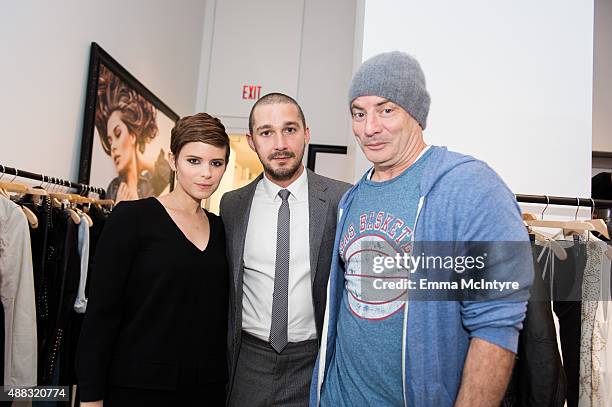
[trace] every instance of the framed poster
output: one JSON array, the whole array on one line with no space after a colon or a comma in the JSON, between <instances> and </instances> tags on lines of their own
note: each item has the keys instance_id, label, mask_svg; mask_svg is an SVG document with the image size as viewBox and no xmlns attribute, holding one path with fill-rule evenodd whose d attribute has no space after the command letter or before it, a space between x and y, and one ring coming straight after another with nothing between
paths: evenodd
<instances>
[{"instance_id":1,"label":"framed poster","mask_svg":"<svg viewBox=\"0 0 612 407\"><path fill-rule=\"evenodd\" d=\"M91 46L91 50L79 170L79 183L106 186L106 197L116 201L131 200L160 195L170 190L173 185L174 175L169 165L167 156L170 149L170 131L179 117L167 106L98 45L94 42Z\"/></svg>"},{"instance_id":2,"label":"framed poster","mask_svg":"<svg viewBox=\"0 0 612 407\"><path fill-rule=\"evenodd\" d=\"M354 181L347 174L347 168L350 164L347 160L347 146L314 144L308 144L307 168L315 172L320 175L326 176L330 178L352 183Z\"/></svg>"}]
</instances>

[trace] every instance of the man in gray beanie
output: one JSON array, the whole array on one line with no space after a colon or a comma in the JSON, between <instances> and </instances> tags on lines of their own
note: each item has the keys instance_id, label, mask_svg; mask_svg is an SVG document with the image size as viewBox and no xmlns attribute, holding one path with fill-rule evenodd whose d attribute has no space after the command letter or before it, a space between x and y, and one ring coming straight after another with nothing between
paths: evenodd
<instances>
[{"instance_id":1,"label":"man in gray beanie","mask_svg":"<svg viewBox=\"0 0 612 407\"><path fill-rule=\"evenodd\" d=\"M345 195L338 207L339 219L329 282L327 307L320 350L311 386L311 406L499 406L510 378L533 274L529 241L514 195L494 171L483 162L441 147L427 145L423 137L430 105L424 74L418 62L406 53L390 52L374 56L363 63L354 76L350 86L349 99L353 131L362 151L373 166ZM413 245L423 242L455 242L459 241L503 241L522 242L518 252L501 251L486 270L497 280L518 282L520 289L504 294L503 301L470 301L466 298L453 298L449 300L419 301L412 285L396 290L387 283L397 281L386 276L382 260L413 254ZM369 297L368 286L378 290L376 300Z\"/></svg>"}]
</instances>

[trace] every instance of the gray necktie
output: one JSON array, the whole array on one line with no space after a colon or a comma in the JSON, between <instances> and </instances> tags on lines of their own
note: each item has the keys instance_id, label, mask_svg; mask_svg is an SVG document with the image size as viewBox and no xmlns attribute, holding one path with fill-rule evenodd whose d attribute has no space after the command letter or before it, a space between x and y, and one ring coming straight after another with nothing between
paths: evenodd
<instances>
[{"instance_id":1,"label":"gray necktie","mask_svg":"<svg viewBox=\"0 0 612 407\"><path fill-rule=\"evenodd\" d=\"M287 189L282 189L278 193L282 200L278 213L275 273L270 334L270 345L274 348L277 353L281 353L287 344L288 340L287 326L288 324L288 293L290 250L290 211L288 200L290 193Z\"/></svg>"}]
</instances>

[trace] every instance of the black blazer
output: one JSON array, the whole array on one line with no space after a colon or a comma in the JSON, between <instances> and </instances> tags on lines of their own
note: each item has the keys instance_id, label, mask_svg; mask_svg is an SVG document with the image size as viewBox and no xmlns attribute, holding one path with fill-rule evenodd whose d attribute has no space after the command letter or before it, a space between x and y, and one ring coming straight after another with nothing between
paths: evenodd
<instances>
[{"instance_id":1,"label":"black blazer","mask_svg":"<svg viewBox=\"0 0 612 407\"><path fill-rule=\"evenodd\" d=\"M197 385L218 382L224 387L227 380L226 349L228 293L229 283L227 269L224 227L219 217L208 213L211 227L210 239L206 249L202 252L187 239L156 198L119 203L108 219L98 245L90 276L90 294L77 353L77 372L82 401L104 400L112 386L140 389L174 390L186 389L194 392Z\"/></svg>"},{"instance_id":2,"label":"black blazer","mask_svg":"<svg viewBox=\"0 0 612 407\"><path fill-rule=\"evenodd\" d=\"M309 228L309 237L312 292L317 336L320 341L326 303L326 291L330 268L337 221L337 208L342 195L350 188L349 184L318 175L306 169L308 178ZM230 372L230 392L241 343L243 278L244 267L243 258L246 233L252 200L257 185L264 175L260 175L252 182L244 187L224 194L221 200L221 208L220 213L225 225L227 244L227 255L231 280L230 293L230 308L228 340Z\"/></svg>"}]
</instances>

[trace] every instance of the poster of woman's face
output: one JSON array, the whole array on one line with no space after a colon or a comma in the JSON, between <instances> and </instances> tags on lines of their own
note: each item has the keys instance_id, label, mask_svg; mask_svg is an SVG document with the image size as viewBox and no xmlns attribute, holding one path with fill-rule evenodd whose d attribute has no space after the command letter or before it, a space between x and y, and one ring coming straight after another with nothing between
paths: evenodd
<instances>
[{"instance_id":1,"label":"poster of woman's face","mask_svg":"<svg viewBox=\"0 0 612 407\"><path fill-rule=\"evenodd\" d=\"M95 93L88 93L88 97L93 97L95 105L94 111L86 114L81 163L81 173L79 179L83 182L86 163L90 163L89 179L85 183L106 188L106 197L118 202L160 195L169 191L173 175L168 160L171 130L178 117L164 105L157 107L161 102L153 96L139 83L130 75L115 66L113 70L100 59L97 69L97 77L90 81L90 86L95 86ZM91 148L90 160L85 156L87 143ZM90 134L88 128L94 127ZM101 50L98 46L97 53Z\"/></svg>"}]
</instances>

